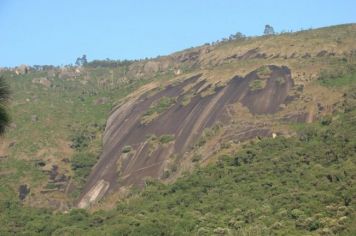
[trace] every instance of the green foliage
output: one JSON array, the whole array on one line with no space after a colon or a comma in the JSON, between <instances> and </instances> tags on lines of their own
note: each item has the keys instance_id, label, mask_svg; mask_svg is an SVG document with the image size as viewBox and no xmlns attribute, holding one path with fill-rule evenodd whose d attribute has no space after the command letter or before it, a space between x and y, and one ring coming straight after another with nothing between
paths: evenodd
<instances>
[{"instance_id":1,"label":"green foliage","mask_svg":"<svg viewBox=\"0 0 356 236\"><path fill-rule=\"evenodd\" d=\"M67 200L64 192L51 192L44 194L39 192L47 185L49 178L48 173L40 166L36 164L36 160L43 160L45 165L58 164L60 174L71 175L76 191L80 189L79 178L72 175L70 162L72 158L68 145L74 144L75 152L93 153L97 157L101 151L102 133L108 115L114 105L110 101L119 101L131 92L141 86L153 80L149 78L142 80L133 80L129 78L122 82L121 75L125 73L124 68L112 68L113 76L111 77L108 69L87 67L80 69L82 72L76 76L59 78L60 73L66 73L75 74L74 69L68 68L61 70L52 66L39 66L25 74L17 75L12 71L2 70L0 74L5 79L11 93L11 102L2 111L0 105L0 113L6 110L11 118L11 124L4 135L11 144L6 153L9 158L0 158L0 200L6 197L18 198L18 186L26 182L31 188L31 194L34 194L36 199L35 204L49 206L47 199L56 195L56 199ZM32 83L33 79L46 77L51 84L49 87ZM110 98L104 105L95 102L103 97ZM33 115L41 118L35 122L30 121ZM104 83L109 76L110 82ZM168 78L162 76L162 80Z\"/></svg>"},{"instance_id":2,"label":"green foliage","mask_svg":"<svg viewBox=\"0 0 356 236\"><path fill-rule=\"evenodd\" d=\"M175 136L171 135L162 135L161 137L160 135L159 141L160 143L165 144L170 142L174 140L175 138Z\"/></svg>"},{"instance_id":3,"label":"green foliage","mask_svg":"<svg viewBox=\"0 0 356 236\"><path fill-rule=\"evenodd\" d=\"M131 152L132 148L130 145L127 145L123 147L122 151L123 153L127 153Z\"/></svg>"},{"instance_id":4,"label":"green foliage","mask_svg":"<svg viewBox=\"0 0 356 236\"><path fill-rule=\"evenodd\" d=\"M199 138L196 144L195 145L196 147L200 147L202 146L210 139L218 133L222 125L221 123L217 123L212 126L213 127L207 128L205 128L202 134Z\"/></svg>"},{"instance_id":5,"label":"green foliage","mask_svg":"<svg viewBox=\"0 0 356 236\"><path fill-rule=\"evenodd\" d=\"M264 88L265 88L266 84L266 81L265 80L261 80L258 79L251 81L249 84L250 91L255 91L260 90Z\"/></svg>"},{"instance_id":6,"label":"green foliage","mask_svg":"<svg viewBox=\"0 0 356 236\"><path fill-rule=\"evenodd\" d=\"M186 105L190 104L191 100L193 97L193 95L191 94L188 94L184 95L181 101L181 105L184 106L188 106Z\"/></svg>"},{"instance_id":7,"label":"green foliage","mask_svg":"<svg viewBox=\"0 0 356 236\"><path fill-rule=\"evenodd\" d=\"M356 72L354 67L347 68L343 68L341 67L339 68L334 70L328 69L321 70L318 80L320 84L329 87L343 87L353 85L356 83Z\"/></svg>"},{"instance_id":8,"label":"green foliage","mask_svg":"<svg viewBox=\"0 0 356 236\"><path fill-rule=\"evenodd\" d=\"M71 147L79 151L83 150L88 147L89 143L95 138L95 133L87 132L88 131L83 131L81 132L73 134L71 140L72 142Z\"/></svg>"},{"instance_id":9,"label":"green foliage","mask_svg":"<svg viewBox=\"0 0 356 236\"><path fill-rule=\"evenodd\" d=\"M265 24L264 35L274 35L275 33L274 28L272 26L267 24L266 26Z\"/></svg>"},{"instance_id":10,"label":"green foliage","mask_svg":"<svg viewBox=\"0 0 356 236\"><path fill-rule=\"evenodd\" d=\"M276 79L275 77L275 81L280 85L283 85L286 81L285 82L285 78L281 77L277 77Z\"/></svg>"},{"instance_id":11,"label":"green foliage","mask_svg":"<svg viewBox=\"0 0 356 236\"><path fill-rule=\"evenodd\" d=\"M198 154L195 154L192 159L192 162L199 162L202 158L202 156Z\"/></svg>"},{"instance_id":12,"label":"green foliage","mask_svg":"<svg viewBox=\"0 0 356 236\"><path fill-rule=\"evenodd\" d=\"M259 67L256 71L257 75L261 78L264 78L270 75L271 71L272 70L268 67L270 66L261 66L263 67Z\"/></svg>"},{"instance_id":13,"label":"green foliage","mask_svg":"<svg viewBox=\"0 0 356 236\"><path fill-rule=\"evenodd\" d=\"M216 234L239 235L308 235L319 234L354 235L355 213L354 205L355 181L352 174L356 172L355 152L356 144L356 112L350 101L344 105L347 112L338 114L338 119L333 119L325 125L319 124L304 125L298 132L298 136L289 138L280 137L263 139L259 142L246 146L232 155L222 155L216 164L209 165L179 179L173 184L165 185L155 181L147 181L145 190L133 193L124 201L119 202L116 209L91 213L81 210L73 210L68 214L52 214L48 211L21 207L17 201L9 200L0 204L1 235L20 233L35 235L39 234L70 235L93 235L102 234L112 235L118 232L123 235L211 235ZM76 168L89 168L86 155L76 157ZM167 171L162 177L167 179L171 173Z\"/></svg>"},{"instance_id":14,"label":"green foliage","mask_svg":"<svg viewBox=\"0 0 356 236\"><path fill-rule=\"evenodd\" d=\"M97 160L97 157L94 155L90 153L89 153L79 152L81 153L76 153L73 157L71 163L72 168L75 173L75 178L82 180L86 180L85 179L90 173L91 169L95 164Z\"/></svg>"},{"instance_id":15,"label":"green foliage","mask_svg":"<svg viewBox=\"0 0 356 236\"><path fill-rule=\"evenodd\" d=\"M158 100L153 102L146 112L143 115L141 119L141 123L144 124L150 123L153 120L160 114L164 112L176 102L175 98L174 98L163 96Z\"/></svg>"},{"instance_id":16,"label":"green foliage","mask_svg":"<svg viewBox=\"0 0 356 236\"><path fill-rule=\"evenodd\" d=\"M147 116L151 115L155 113L159 114L165 111L172 105L175 103L175 99L170 97L166 97L164 96L157 101L153 103L144 115Z\"/></svg>"}]
</instances>

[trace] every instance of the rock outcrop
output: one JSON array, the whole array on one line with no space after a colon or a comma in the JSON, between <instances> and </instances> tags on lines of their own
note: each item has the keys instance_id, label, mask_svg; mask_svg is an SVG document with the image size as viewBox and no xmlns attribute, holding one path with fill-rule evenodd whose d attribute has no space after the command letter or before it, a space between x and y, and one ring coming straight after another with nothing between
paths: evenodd
<instances>
[{"instance_id":1,"label":"rock outcrop","mask_svg":"<svg viewBox=\"0 0 356 236\"><path fill-rule=\"evenodd\" d=\"M151 91L128 101L114 110L108 120L103 141L103 152L97 164L89 177L79 201L78 206L84 208L97 201L111 190L116 190L122 187L133 186L143 186L146 177L161 178L166 163L171 156L182 156L195 142L200 136L205 128L210 127L217 122L229 122L231 118L225 109L229 104L239 103L246 107L253 114L271 114L277 112L288 97L288 91L294 86L290 71L287 67L267 66L268 73L262 77L258 71L253 71L243 78L238 76L234 77L224 86L213 86L203 79L201 74L194 76L174 85L170 85L159 91ZM264 87L253 89L250 85L257 81L263 81ZM163 110L155 109L162 99L171 103L166 102ZM260 132L253 131L251 135L263 135L270 136L271 132ZM149 119L145 119L146 116L153 116Z\"/></svg>"}]
</instances>

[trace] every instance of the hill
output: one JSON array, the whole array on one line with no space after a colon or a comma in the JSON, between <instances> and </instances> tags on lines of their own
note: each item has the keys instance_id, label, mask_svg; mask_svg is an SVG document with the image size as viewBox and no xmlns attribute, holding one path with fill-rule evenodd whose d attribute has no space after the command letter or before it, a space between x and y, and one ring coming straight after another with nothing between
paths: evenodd
<instances>
[{"instance_id":1,"label":"hill","mask_svg":"<svg viewBox=\"0 0 356 236\"><path fill-rule=\"evenodd\" d=\"M225 145L235 149L241 142L252 138L276 135L291 135L292 131L288 127L288 122L311 122L321 116L332 113L334 104L341 100L342 90L331 90L322 85L321 81L333 76L337 77L348 74L352 77L354 72L354 65L346 57L353 57L354 50L351 36L354 32L354 25L313 30L289 35L270 36L248 39L240 39L214 46L205 46L144 63L139 73L144 73L148 65L160 69L164 63L166 71L173 67L181 72L164 84L150 83L115 107L108 120L103 138L103 152L99 161L91 173L80 197L79 206L86 207L97 201L108 192L118 192L119 196L130 186L143 186L147 177L171 180L184 171L192 169L195 164L208 162L217 157L216 153ZM139 63L132 64L137 68Z\"/></svg>"},{"instance_id":2,"label":"hill","mask_svg":"<svg viewBox=\"0 0 356 236\"><path fill-rule=\"evenodd\" d=\"M128 234L221 234L285 235L316 234L340 234L351 235L354 231L354 181L355 163L354 96L356 76L355 45L356 25L350 24L285 34L256 37L245 37L216 44L197 47L154 59L118 62L112 61L94 61L82 67L25 66L0 71L7 80L13 93L9 107L13 122L1 143L0 176L0 191L2 234L96 234L100 232ZM73 208L91 208L90 212Z\"/></svg>"}]
</instances>

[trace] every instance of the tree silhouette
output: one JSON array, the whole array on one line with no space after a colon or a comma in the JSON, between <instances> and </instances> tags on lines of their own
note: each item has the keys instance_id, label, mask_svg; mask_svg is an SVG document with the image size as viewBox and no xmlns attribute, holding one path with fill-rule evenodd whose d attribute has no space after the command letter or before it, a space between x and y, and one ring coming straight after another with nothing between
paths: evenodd
<instances>
[{"instance_id":1,"label":"tree silhouette","mask_svg":"<svg viewBox=\"0 0 356 236\"><path fill-rule=\"evenodd\" d=\"M76 60L75 65L78 66L83 66L87 64L88 63L87 60L85 53L82 57L78 57Z\"/></svg>"},{"instance_id":2,"label":"tree silhouette","mask_svg":"<svg viewBox=\"0 0 356 236\"><path fill-rule=\"evenodd\" d=\"M274 28L270 25L268 23L266 26L265 24L264 35L271 35L275 34Z\"/></svg>"}]
</instances>

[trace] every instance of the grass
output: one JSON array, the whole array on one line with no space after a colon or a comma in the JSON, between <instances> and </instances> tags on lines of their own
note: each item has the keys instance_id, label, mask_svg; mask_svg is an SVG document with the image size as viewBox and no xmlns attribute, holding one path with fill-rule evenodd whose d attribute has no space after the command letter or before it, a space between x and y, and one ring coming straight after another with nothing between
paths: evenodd
<instances>
[{"instance_id":1,"label":"grass","mask_svg":"<svg viewBox=\"0 0 356 236\"><path fill-rule=\"evenodd\" d=\"M176 102L175 98L168 97L164 96L165 97L161 97L158 101L153 102L146 112L144 114L141 119L141 123L143 124L147 124L151 122L153 120L160 114L167 110L170 107Z\"/></svg>"},{"instance_id":2,"label":"grass","mask_svg":"<svg viewBox=\"0 0 356 236\"><path fill-rule=\"evenodd\" d=\"M265 88L267 84L267 81L265 80L261 80L258 79L251 81L249 84L250 91L255 91L260 90Z\"/></svg>"},{"instance_id":3,"label":"grass","mask_svg":"<svg viewBox=\"0 0 356 236\"><path fill-rule=\"evenodd\" d=\"M75 80L63 80L56 78L49 78L52 84L50 88L37 84L32 83L32 79L47 76L47 72L33 72L23 75L16 75L11 72L1 72L9 85L12 93L9 108L10 117L14 128L8 128L3 140L6 144L14 141L15 145L6 148L8 158L0 161L0 172L11 170L9 174L0 178L0 185L7 186L2 189L8 193L4 193L0 188L0 196L10 193L16 198L18 186L23 183L31 184L31 198L40 205L46 206L46 198L52 198L51 193L44 195L40 194L39 190L48 184L48 175L43 169L50 169L52 165L57 165L61 174L74 177L79 180L76 187L80 188L84 178L90 170L88 167L83 173L72 169L73 158L77 155L98 156L101 151L101 138L106 119L113 105L112 101L117 101L125 96L140 86L152 80L137 80L127 83L121 84L115 79L112 86L98 86L98 81L102 80L100 67L97 75L92 71L88 72L92 77L84 86L81 82L85 77L79 77ZM97 106L94 101L103 97L111 97L110 102ZM63 193L58 192L54 194L61 200L69 200ZM47 166L41 167L35 163L39 160L43 160ZM30 118L35 114L39 119L33 122ZM70 160L67 162L61 161L65 159Z\"/></svg>"},{"instance_id":4,"label":"grass","mask_svg":"<svg viewBox=\"0 0 356 236\"><path fill-rule=\"evenodd\" d=\"M356 72L355 74L339 75L321 75L318 80L322 86L323 85L329 87L342 87L349 86L356 83Z\"/></svg>"},{"instance_id":5,"label":"grass","mask_svg":"<svg viewBox=\"0 0 356 236\"><path fill-rule=\"evenodd\" d=\"M193 94L189 93L187 94L185 94L182 99L181 101L181 105L184 106L186 106L190 104L192 97L193 99Z\"/></svg>"},{"instance_id":6,"label":"grass","mask_svg":"<svg viewBox=\"0 0 356 236\"><path fill-rule=\"evenodd\" d=\"M274 79L277 83L277 84L282 85L287 81L284 80L286 79L282 77L278 77Z\"/></svg>"},{"instance_id":7,"label":"grass","mask_svg":"<svg viewBox=\"0 0 356 236\"><path fill-rule=\"evenodd\" d=\"M259 68L258 68L256 72L257 72L257 75L261 78L265 78L269 76L271 72L270 68L267 66L263 66Z\"/></svg>"}]
</instances>

